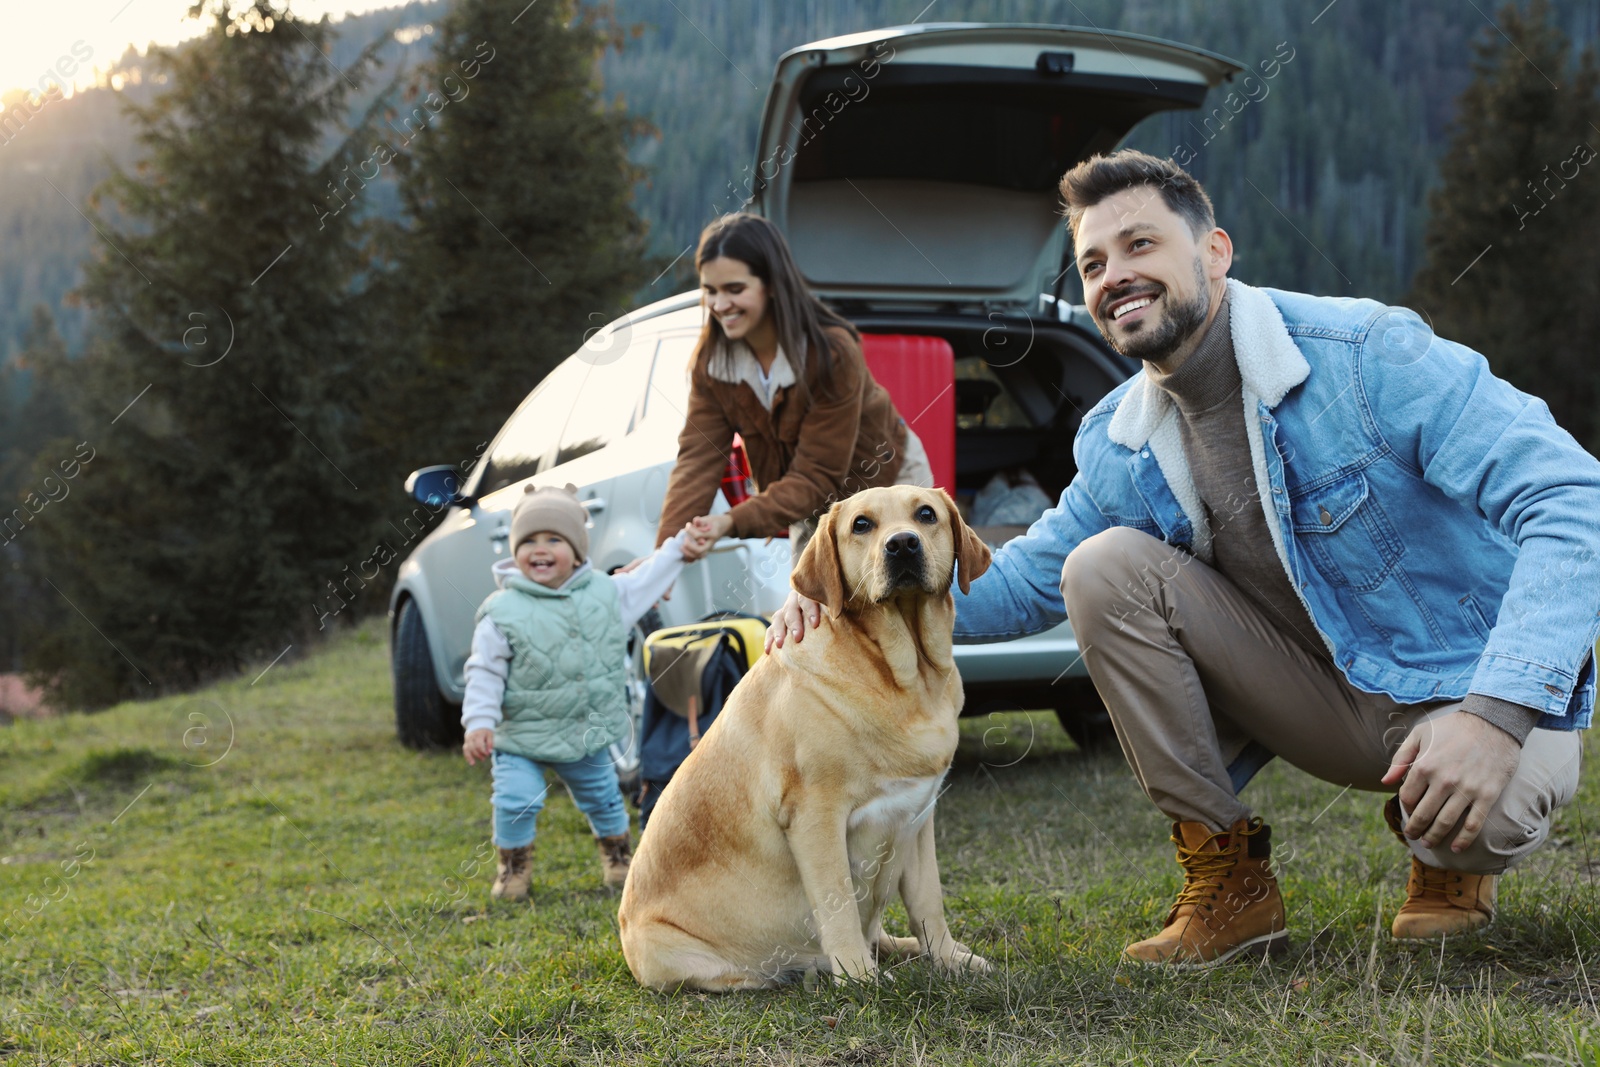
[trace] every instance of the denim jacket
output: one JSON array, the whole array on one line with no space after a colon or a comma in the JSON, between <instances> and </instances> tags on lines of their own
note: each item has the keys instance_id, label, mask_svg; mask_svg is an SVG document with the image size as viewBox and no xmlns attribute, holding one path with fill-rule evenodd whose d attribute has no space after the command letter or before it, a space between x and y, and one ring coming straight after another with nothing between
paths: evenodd
<instances>
[{"instance_id":1,"label":"denim jacket","mask_svg":"<svg viewBox=\"0 0 1600 1067\"><path fill-rule=\"evenodd\" d=\"M1354 686L1408 703L1455 700L1474 692L1539 709L1541 729L1586 729L1595 703L1593 648L1600 625L1600 463L1554 422L1545 403L1494 376L1481 354L1436 336L1415 313L1365 300L1328 298L1250 287L1229 279L1231 331L1241 375L1246 428L1259 498L1279 559L1337 665ZM956 639L963 643L1005 640L1046 630L1066 618L1059 582L1065 557L1081 541L1112 526L1133 526L1210 562L1210 531L1181 446L1177 408L1141 371L1107 396L1083 418L1073 446L1079 472L1052 509L995 554L990 570L957 600Z\"/></svg>"}]
</instances>

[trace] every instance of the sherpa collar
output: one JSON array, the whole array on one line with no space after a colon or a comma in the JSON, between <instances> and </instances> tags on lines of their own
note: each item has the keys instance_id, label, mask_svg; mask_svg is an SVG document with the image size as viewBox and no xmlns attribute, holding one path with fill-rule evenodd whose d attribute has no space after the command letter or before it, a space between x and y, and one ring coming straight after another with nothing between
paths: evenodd
<instances>
[{"instance_id":1,"label":"sherpa collar","mask_svg":"<svg viewBox=\"0 0 1600 1067\"><path fill-rule=\"evenodd\" d=\"M1274 408L1291 389L1305 380L1311 368L1291 338L1276 305L1265 292L1230 278L1227 282L1233 345L1249 410L1254 408L1247 401L1254 399ZM1117 407L1106 429L1109 439L1132 450L1141 450L1167 419L1177 419L1175 402L1141 371Z\"/></svg>"},{"instance_id":2,"label":"sherpa collar","mask_svg":"<svg viewBox=\"0 0 1600 1067\"><path fill-rule=\"evenodd\" d=\"M765 408L771 410L772 400L778 389L792 387L796 382L794 371L781 345L777 346L776 355L769 374L767 385L763 386L759 362L747 344L741 340L729 343L727 350L730 359L711 359L708 370L711 377L734 384L745 382Z\"/></svg>"}]
</instances>

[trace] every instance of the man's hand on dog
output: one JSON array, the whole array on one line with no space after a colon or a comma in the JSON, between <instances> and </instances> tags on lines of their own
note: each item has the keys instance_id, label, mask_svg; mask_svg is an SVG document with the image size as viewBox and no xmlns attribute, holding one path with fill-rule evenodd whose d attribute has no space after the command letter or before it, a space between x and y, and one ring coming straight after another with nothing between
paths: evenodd
<instances>
[{"instance_id":1,"label":"man's hand on dog","mask_svg":"<svg viewBox=\"0 0 1600 1067\"><path fill-rule=\"evenodd\" d=\"M477 729L467 733L463 745L463 754L469 765L475 765L478 761L490 759L494 749L495 730L491 729Z\"/></svg>"},{"instance_id":2,"label":"man's hand on dog","mask_svg":"<svg viewBox=\"0 0 1600 1067\"><path fill-rule=\"evenodd\" d=\"M1475 842L1493 806L1519 766L1521 751L1515 737L1477 715L1459 711L1417 724L1401 745L1382 781L1387 786L1403 781L1399 791L1400 803L1409 815L1403 830L1408 838L1421 840L1431 850L1442 845L1452 828L1465 816L1461 831L1451 843L1451 850L1459 853Z\"/></svg>"},{"instance_id":3,"label":"man's hand on dog","mask_svg":"<svg viewBox=\"0 0 1600 1067\"><path fill-rule=\"evenodd\" d=\"M821 605L792 589L785 603L773 617L767 632L764 645L765 652L770 653L773 649L782 647L787 636L797 642L802 641L806 629L818 627L821 616Z\"/></svg>"}]
</instances>

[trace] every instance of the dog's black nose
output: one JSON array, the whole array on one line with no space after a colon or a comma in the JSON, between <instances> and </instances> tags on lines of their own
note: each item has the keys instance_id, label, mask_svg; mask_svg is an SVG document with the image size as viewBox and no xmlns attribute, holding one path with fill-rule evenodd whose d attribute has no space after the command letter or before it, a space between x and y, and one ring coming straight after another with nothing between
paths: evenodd
<instances>
[{"instance_id":1,"label":"dog's black nose","mask_svg":"<svg viewBox=\"0 0 1600 1067\"><path fill-rule=\"evenodd\" d=\"M921 549L920 538L913 532L902 532L889 537L885 543L886 554L892 559L911 559L919 556Z\"/></svg>"}]
</instances>

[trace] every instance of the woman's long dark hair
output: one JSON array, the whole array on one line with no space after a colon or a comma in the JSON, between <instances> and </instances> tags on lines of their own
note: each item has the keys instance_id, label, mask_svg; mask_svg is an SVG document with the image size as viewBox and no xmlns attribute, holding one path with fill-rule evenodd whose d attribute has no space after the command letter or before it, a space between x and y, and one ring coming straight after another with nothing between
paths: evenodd
<instances>
[{"instance_id":1,"label":"woman's long dark hair","mask_svg":"<svg viewBox=\"0 0 1600 1067\"><path fill-rule=\"evenodd\" d=\"M823 327L832 325L844 328L859 341L859 330L820 301L806 287L781 232L768 219L742 211L725 215L708 224L701 235L695 261L697 273L711 261L723 256L744 263L765 287L768 299L765 314L771 317L780 343L793 368L802 394L806 393L807 370L811 360L818 360L822 379L826 380L831 369L832 351ZM726 337L716 316L708 314L696 350L696 364L714 359L731 360Z\"/></svg>"}]
</instances>

